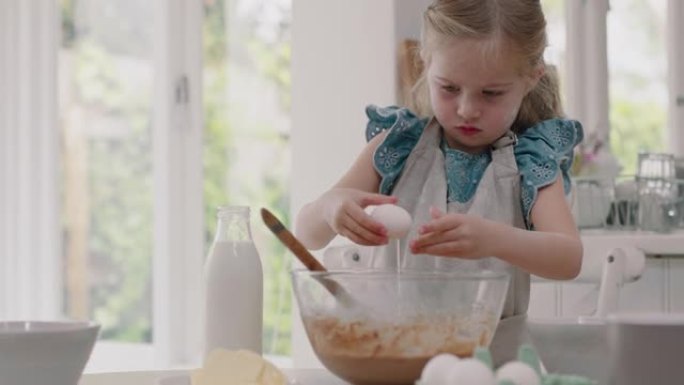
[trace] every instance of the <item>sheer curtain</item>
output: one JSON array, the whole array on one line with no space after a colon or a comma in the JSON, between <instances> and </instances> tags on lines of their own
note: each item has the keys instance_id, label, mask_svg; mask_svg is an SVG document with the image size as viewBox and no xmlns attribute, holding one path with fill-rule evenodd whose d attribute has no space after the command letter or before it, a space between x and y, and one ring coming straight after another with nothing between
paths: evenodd
<instances>
[{"instance_id":1,"label":"sheer curtain","mask_svg":"<svg viewBox=\"0 0 684 385\"><path fill-rule=\"evenodd\" d=\"M60 315L61 285L59 278L61 241L57 230L59 225L58 148L58 131L56 119L56 60L54 39L58 38L57 18L55 2L48 0L0 0L0 105L0 215L0 319L43 318L54 318Z\"/></svg>"}]
</instances>

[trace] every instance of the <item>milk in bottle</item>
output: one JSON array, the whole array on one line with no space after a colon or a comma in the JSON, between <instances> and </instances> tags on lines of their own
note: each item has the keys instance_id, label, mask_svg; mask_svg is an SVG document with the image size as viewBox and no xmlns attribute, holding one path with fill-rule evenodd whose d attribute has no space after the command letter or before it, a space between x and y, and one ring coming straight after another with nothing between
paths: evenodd
<instances>
[{"instance_id":1,"label":"milk in bottle","mask_svg":"<svg viewBox=\"0 0 684 385\"><path fill-rule=\"evenodd\" d=\"M217 209L218 223L216 235L205 263L205 355L216 347L230 350L247 349L260 354L262 350L263 277L261 261L252 239L249 220L250 208L245 206L228 206Z\"/></svg>"}]
</instances>

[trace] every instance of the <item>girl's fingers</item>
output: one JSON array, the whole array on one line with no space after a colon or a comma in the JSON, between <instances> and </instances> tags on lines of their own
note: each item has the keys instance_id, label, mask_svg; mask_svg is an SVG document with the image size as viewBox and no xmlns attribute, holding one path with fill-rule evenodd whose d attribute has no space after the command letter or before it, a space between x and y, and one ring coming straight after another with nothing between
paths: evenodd
<instances>
[{"instance_id":1,"label":"girl's fingers","mask_svg":"<svg viewBox=\"0 0 684 385\"><path fill-rule=\"evenodd\" d=\"M441 243L446 241L445 233L440 233L433 232L426 235L422 235L415 239L410 242L410 246L412 250L421 250L427 247L432 245Z\"/></svg>"},{"instance_id":2,"label":"girl's fingers","mask_svg":"<svg viewBox=\"0 0 684 385\"><path fill-rule=\"evenodd\" d=\"M348 211L349 220L360 225L362 227L378 236L383 236L383 237L387 235L387 231L384 225L378 222L373 219L362 209L358 207L353 207Z\"/></svg>"},{"instance_id":3,"label":"girl's fingers","mask_svg":"<svg viewBox=\"0 0 684 385\"><path fill-rule=\"evenodd\" d=\"M378 222L369 216L365 212L361 214L360 218L356 218L360 226L375 234L379 236L386 237L387 235L387 230L384 225Z\"/></svg>"},{"instance_id":4,"label":"girl's fingers","mask_svg":"<svg viewBox=\"0 0 684 385\"><path fill-rule=\"evenodd\" d=\"M416 254L427 254L441 256L460 256L464 248L462 241L455 241L445 242L437 244L427 246L414 250L412 247L412 252Z\"/></svg>"},{"instance_id":5,"label":"girl's fingers","mask_svg":"<svg viewBox=\"0 0 684 385\"><path fill-rule=\"evenodd\" d=\"M391 196L380 194L368 194L361 198L359 205L364 208L368 206L374 205L387 204L395 204L399 199L395 196Z\"/></svg>"},{"instance_id":6,"label":"girl's fingers","mask_svg":"<svg viewBox=\"0 0 684 385\"><path fill-rule=\"evenodd\" d=\"M380 225L382 232L378 233L371 230L363 226L363 224L358 222L352 215L348 215L346 219L347 224L345 227L348 229L349 233L359 239L363 240L364 244L374 244L374 245L387 243L386 229Z\"/></svg>"},{"instance_id":7,"label":"girl's fingers","mask_svg":"<svg viewBox=\"0 0 684 385\"><path fill-rule=\"evenodd\" d=\"M344 236L354 243L359 245L368 246L373 246L373 243L369 241L362 238L356 234L348 230L344 230L346 231L339 233L343 236Z\"/></svg>"},{"instance_id":8,"label":"girl's fingers","mask_svg":"<svg viewBox=\"0 0 684 385\"><path fill-rule=\"evenodd\" d=\"M372 239L368 239L353 231L349 229L345 229L341 234L349 239L353 242L360 245L367 246L373 246L385 244L388 242L381 239L383 238L372 237Z\"/></svg>"},{"instance_id":9,"label":"girl's fingers","mask_svg":"<svg viewBox=\"0 0 684 385\"><path fill-rule=\"evenodd\" d=\"M433 220L422 225L419 229L418 233L422 235L434 232L444 232L458 227L461 223L461 214L453 214L445 215L439 211L435 211L436 217L433 216ZM433 213L431 208L431 210L431 216Z\"/></svg>"},{"instance_id":10,"label":"girl's fingers","mask_svg":"<svg viewBox=\"0 0 684 385\"><path fill-rule=\"evenodd\" d=\"M431 206L429 210L430 212L430 214L433 219L437 219L443 216L444 214L443 212L434 206Z\"/></svg>"}]
</instances>

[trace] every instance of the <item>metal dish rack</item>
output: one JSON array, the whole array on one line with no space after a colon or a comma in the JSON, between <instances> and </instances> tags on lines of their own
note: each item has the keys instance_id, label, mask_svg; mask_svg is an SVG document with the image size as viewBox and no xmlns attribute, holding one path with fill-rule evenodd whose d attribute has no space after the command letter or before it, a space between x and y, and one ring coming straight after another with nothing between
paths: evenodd
<instances>
[{"instance_id":1,"label":"metal dish rack","mask_svg":"<svg viewBox=\"0 0 684 385\"><path fill-rule=\"evenodd\" d=\"M684 228L684 179L666 178L651 178L632 176L620 176L615 178L599 177L576 177L573 181L572 208L578 227L582 229L628 230L650 231L661 233L667 233L673 230Z\"/></svg>"}]
</instances>

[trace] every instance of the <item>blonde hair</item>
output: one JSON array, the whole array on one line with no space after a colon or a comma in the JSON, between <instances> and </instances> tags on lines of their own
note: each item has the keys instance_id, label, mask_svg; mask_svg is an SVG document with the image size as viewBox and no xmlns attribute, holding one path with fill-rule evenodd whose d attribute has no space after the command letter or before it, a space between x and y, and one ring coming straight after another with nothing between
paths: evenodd
<instances>
[{"instance_id":1,"label":"blonde hair","mask_svg":"<svg viewBox=\"0 0 684 385\"><path fill-rule=\"evenodd\" d=\"M413 98L411 107L421 116L432 116L427 88L426 71L430 64L432 52L450 39L455 38L469 38L483 41L483 53L491 55L494 60L505 50L518 54L523 61L521 71L530 74L540 65L546 68L544 74L533 89L524 97L512 129L519 134L526 128L540 121L563 116L556 73L553 67L544 65L543 54L547 44L546 22L539 0L435 0L424 13L420 50L420 56L423 62L423 72L413 88Z\"/></svg>"}]
</instances>

